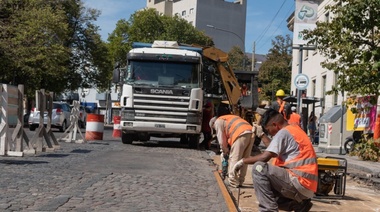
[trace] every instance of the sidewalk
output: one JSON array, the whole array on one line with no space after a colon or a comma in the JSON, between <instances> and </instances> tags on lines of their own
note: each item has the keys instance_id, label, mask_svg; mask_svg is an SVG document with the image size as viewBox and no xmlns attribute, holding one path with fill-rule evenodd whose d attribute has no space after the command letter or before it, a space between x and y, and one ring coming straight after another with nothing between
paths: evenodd
<instances>
[{"instance_id":1,"label":"sidewalk","mask_svg":"<svg viewBox=\"0 0 380 212\"><path fill-rule=\"evenodd\" d=\"M380 163L376 162L364 161L355 156L333 154L317 153L317 157L335 157L347 159L347 178L345 194L344 198L324 198L319 200L313 199L313 205L312 212L321 211L359 211L363 212L370 211L380 211L380 198L378 198L378 192L372 184L380 185ZM252 165L249 164L246 179L243 185L240 189L227 186L234 199L237 204L240 211L258 211L258 204L253 186L251 174L251 169ZM209 154L213 159L215 164L220 167L220 156L209 152ZM358 182L357 178L364 179L368 182L366 183L362 180ZM328 196L334 197L333 190ZM370 183L370 187L366 185Z\"/></svg>"}]
</instances>

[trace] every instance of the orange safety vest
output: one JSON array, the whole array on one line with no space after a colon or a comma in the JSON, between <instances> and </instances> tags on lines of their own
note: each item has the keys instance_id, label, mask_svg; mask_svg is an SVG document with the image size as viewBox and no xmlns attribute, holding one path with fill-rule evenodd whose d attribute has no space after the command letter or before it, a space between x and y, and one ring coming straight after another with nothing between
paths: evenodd
<instances>
[{"instance_id":1,"label":"orange safety vest","mask_svg":"<svg viewBox=\"0 0 380 212\"><path fill-rule=\"evenodd\" d=\"M296 113L292 113L290 116L289 120L288 121L289 124L301 126L301 117L300 115Z\"/></svg>"},{"instance_id":2,"label":"orange safety vest","mask_svg":"<svg viewBox=\"0 0 380 212\"><path fill-rule=\"evenodd\" d=\"M281 104L279 100L277 100L278 105L279 103L279 108L278 112L282 114L284 110L285 105L285 101L281 101L283 102Z\"/></svg>"},{"instance_id":3,"label":"orange safety vest","mask_svg":"<svg viewBox=\"0 0 380 212\"><path fill-rule=\"evenodd\" d=\"M274 158L273 165L281 167L285 167L288 172L293 176L297 177L301 185L310 190L316 193L318 181L318 171L317 158L309 137L304 132L300 127L293 125L289 125L284 128L292 135L295 140L299 145L299 155L295 158L289 161L283 161L278 158Z\"/></svg>"},{"instance_id":4,"label":"orange safety vest","mask_svg":"<svg viewBox=\"0 0 380 212\"><path fill-rule=\"evenodd\" d=\"M283 100L281 104L279 100L277 100L278 105L279 103L279 108L278 112L281 114L282 114L286 121L287 120L288 120L286 116L286 112L284 111L286 103L285 100L284 102Z\"/></svg>"},{"instance_id":5,"label":"orange safety vest","mask_svg":"<svg viewBox=\"0 0 380 212\"><path fill-rule=\"evenodd\" d=\"M219 119L223 119L225 122L225 133L228 140L227 141L230 146L232 146L232 145L241 134L245 131L252 131L252 125L251 125L246 121L238 116L234 115L225 115L218 118Z\"/></svg>"}]
</instances>

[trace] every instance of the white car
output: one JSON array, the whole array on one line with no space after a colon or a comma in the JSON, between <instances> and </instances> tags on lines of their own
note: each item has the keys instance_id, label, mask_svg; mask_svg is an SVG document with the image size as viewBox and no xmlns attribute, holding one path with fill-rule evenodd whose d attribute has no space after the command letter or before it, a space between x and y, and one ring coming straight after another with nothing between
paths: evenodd
<instances>
[{"instance_id":1,"label":"white car","mask_svg":"<svg viewBox=\"0 0 380 212\"><path fill-rule=\"evenodd\" d=\"M53 102L51 125L52 128L57 128L62 132L64 132L69 125L70 127L70 118L71 112L70 105L64 102ZM39 126L40 112L35 109L37 108L33 108L31 112L28 120L29 128L32 132L33 131ZM46 127L48 113L46 110L44 113L44 124Z\"/></svg>"}]
</instances>

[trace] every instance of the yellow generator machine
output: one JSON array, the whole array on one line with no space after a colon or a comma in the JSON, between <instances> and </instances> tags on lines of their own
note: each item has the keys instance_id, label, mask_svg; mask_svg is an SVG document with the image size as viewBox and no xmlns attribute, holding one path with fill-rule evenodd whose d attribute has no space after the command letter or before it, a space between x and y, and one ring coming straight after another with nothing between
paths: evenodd
<instances>
[{"instance_id":1,"label":"yellow generator machine","mask_svg":"<svg viewBox=\"0 0 380 212\"><path fill-rule=\"evenodd\" d=\"M318 185L315 198L342 198L345 194L346 183L347 165L347 160L343 158L333 157L327 157L323 158L317 158L318 168ZM335 195L329 195L332 189Z\"/></svg>"}]
</instances>

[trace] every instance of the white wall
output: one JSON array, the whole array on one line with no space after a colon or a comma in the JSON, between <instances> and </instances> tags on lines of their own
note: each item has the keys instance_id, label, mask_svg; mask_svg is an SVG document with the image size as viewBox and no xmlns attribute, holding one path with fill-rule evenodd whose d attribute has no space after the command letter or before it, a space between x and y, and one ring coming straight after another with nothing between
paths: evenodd
<instances>
[{"instance_id":1,"label":"white wall","mask_svg":"<svg viewBox=\"0 0 380 212\"><path fill-rule=\"evenodd\" d=\"M308 75L310 83L307 89L307 96L310 97L324 98L324 107L319 107L315 108L315 113L319 118L319 115L327 111L336 104L340 105L343 99L340 92L338 95L337 101L333 101L336 99L334 95L323 95L323 76L327 77L326 78L326 91L330 91L335 84L335 75L333 71L330 71L324 68L322 68L321 64L325 59L318 51L314 50L303 50L302 73ZM300 53L298 49L293 50L292 72L292 76L291 91L296 95L296 89L294 83L294 79L299 72L299 57ZM319 5L318 12L318 21L327 21L328 17L332 18L332 14L325 10L325 6L332 3L334 0L325 0ZM315 93L313 93L313 80L315 80ZM326 16L327 13L330 16Z\"/></svg>"}]
</instances>

